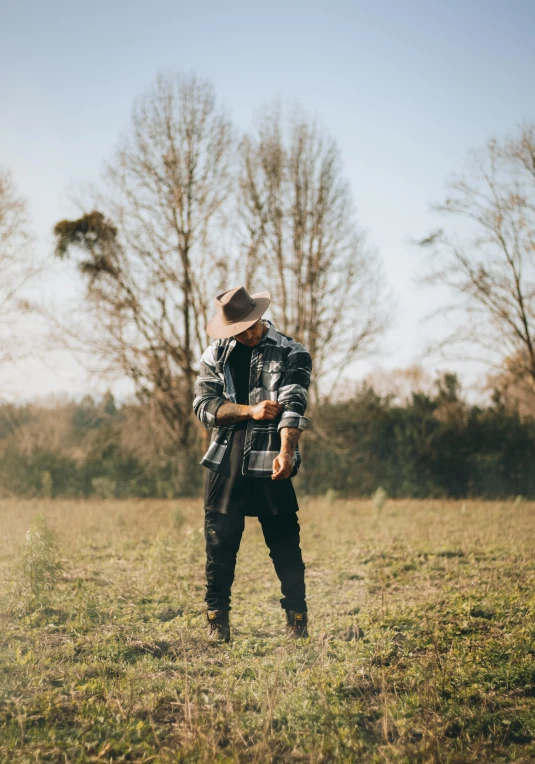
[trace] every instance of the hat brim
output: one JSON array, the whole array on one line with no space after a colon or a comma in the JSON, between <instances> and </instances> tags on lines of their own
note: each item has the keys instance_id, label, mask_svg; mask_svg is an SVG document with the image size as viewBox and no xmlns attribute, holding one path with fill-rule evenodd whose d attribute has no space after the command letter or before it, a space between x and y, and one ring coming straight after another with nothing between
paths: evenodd
<instances>
[{"instance_id":1,"label":"hat brim","mask_svg":"<svg viewBox=\"0 0 535 764\"><path fill-rule=\"evenodd\" d=\"M255 300L255 306L247 316L242 320L232 323L225 323L219 315L214 316L207 324L206 331L209 336L215 339L224 339L232 337L244 331L252 326L266 311L271 301L271 293L267 290L262 292L251 294L251 298Z\"/></svg>"}]
</instances>

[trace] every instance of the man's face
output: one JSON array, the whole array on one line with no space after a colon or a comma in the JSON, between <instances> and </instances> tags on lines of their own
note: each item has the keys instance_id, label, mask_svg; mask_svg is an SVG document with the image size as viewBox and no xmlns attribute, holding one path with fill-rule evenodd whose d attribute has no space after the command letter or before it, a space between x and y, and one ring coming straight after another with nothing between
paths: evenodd
<instances>
[{"instance_id":1,"label":"man's face","mask_svg":"<svg viewBox=\"0 0 535 764\"><path fill-rule=\"evenodd\" d=\"M234 335L236 340L237 340L241 343L251 347L257 345L260 341L264 333L264 325L260 318L258 321L246 330L236 335Z\"/></svg>"}]
</instances>

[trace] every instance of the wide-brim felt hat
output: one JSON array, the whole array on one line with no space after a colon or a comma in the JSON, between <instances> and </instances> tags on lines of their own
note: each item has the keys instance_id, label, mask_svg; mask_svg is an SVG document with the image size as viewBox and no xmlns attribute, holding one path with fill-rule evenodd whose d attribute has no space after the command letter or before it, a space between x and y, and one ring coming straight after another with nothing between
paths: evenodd
<instances>
[{"instance_id":1,"label":"wide-brim felt hat","mask_svg":"<svg viewBox=\"0 0 535 764\"><path fill-rule=\"evenodd\" d=\"M207 334L214 339L224 339L237 335L252 326L263 314L267 309L271 301L271 295L269 291L260 291L251 295L243 285L226 291L217 296L214 300L217 312L215 316L209 321L206 327Z\"/></svg>"}]
</instances>

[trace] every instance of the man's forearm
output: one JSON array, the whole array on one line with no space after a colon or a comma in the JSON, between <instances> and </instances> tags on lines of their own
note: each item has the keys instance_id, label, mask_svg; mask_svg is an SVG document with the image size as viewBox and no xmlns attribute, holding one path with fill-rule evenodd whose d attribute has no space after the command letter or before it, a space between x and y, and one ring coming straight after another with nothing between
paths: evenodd
<instances>
[{"instance_id":1,"label":"man's forearm","mask_svg":"<svg viewBox=\"0 0 535 764\"><path fill-rule=\"evenodd\" d=\"M229 401L225 401L217 409L215 417L215 422L216 426L227 425L246 420L251 418L251 407L248 405L236 404Z\"/></svg>"},{"instance_id":2,"label":"man's forearm","mask_svg":"<svg viewBox=\"0 0 535 764\"><path fill-rule=\"evenodd\" d=\"M280 430L281 440L281 453L286 453L293 457L293 455L297 444L301 435L301 430L297 428L288 427L284 427Z\"/></svg>"}]
</instances>

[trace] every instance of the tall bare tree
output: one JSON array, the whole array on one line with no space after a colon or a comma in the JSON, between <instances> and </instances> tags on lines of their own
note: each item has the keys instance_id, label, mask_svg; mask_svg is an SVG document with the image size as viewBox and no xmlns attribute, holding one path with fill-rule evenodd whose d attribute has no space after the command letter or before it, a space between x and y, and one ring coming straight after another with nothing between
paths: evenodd
<instances>
[{"instance_id":1,"label":"tall bare tree","mask_svg":"<svg viewBox=\"0 0 535 764\"><path fill-rule=\"evenodd\" d=\"M486 391L490 394L495 404L503 406L510 411L516 411L521 418L535 418L535 398L533 381L531 376L522 371L522 364L518 364L518 358L505 358L497 372L489 374L486 379Z\"/></svg>"},{"instance_id":2,"label":"tall bare tree","mask_svg":"<svg viewBox=\"0 0 535 764\"><path fill-rule=\"evenodd\" d=\"M535 125L526 125L514 140L491 140L484 151L472 154L464 173L454 176L448 187L449 195L436 209L451 221L450 232L438 230L419 242L434 253L433 264L425 280L429 283L449 286L456 299L442 310L446 313L456 314L459 320L453 323L454 329L443 341L444 345L458 344L483 350L486 359L506 363L508 373L527 380L535 393Z\"/></svg>"},{"instance_id":3,"label":"tall bare tree","mask_svg":"<svg viewBox=\"0 0 535 764\"><path fill-rule=\"evenodd\" d=\"M98 198L98 209L75 220L56 224L57 254L61 257L76 251L80 270L87 282L87 297L99 329L92 339L100 355L130 378L140 396L156 405L178 446L189 450L195 439L196 426L191 415L196 365L205 341L204 326L211 296L225 272L225 262L216 236L232 183L233 129L224 111L219 107L211 84L194 76L159 75L154 87L135 103L129 130L106 172L104 189Z\"/></svg>"},{"instance_id":4,"label":"tall bare tree","mask_svg":"<svg viewBox=\"0 0 535 764\"><path fill-rule=\"evenodd\" d=\"M315 401L318 396L318 382L333 368L339 372L330 380L333 386L350 363L373 347L386 325L381 275L376 255L366 244L357 224L349 185L343 176L339 152L333 139L298 107L289 119L282 119L280 107L276 104L262 113L256 133L243 139L241 147L240 200L246 283L269 285L274 294L273 315L279 329L306 345L314 359Z\"/></svg>"},{"instance_id":5,"label":"tall bare tree","mask_svg":"<svg viewBox=\"0 0 535 764\"><path fill-rule=\"evenodd\" d=\"M19 359L27 349L27 345L21 339L18 324L22 313L27 311L29 306L23 295L23 291L28 282L37 270L28 247L29 242L27 205L25 200L17 193L11 172L0 166L0 321L1 325L0 342L0 362L4 363Z\"/></svg>"}]
</instances>

